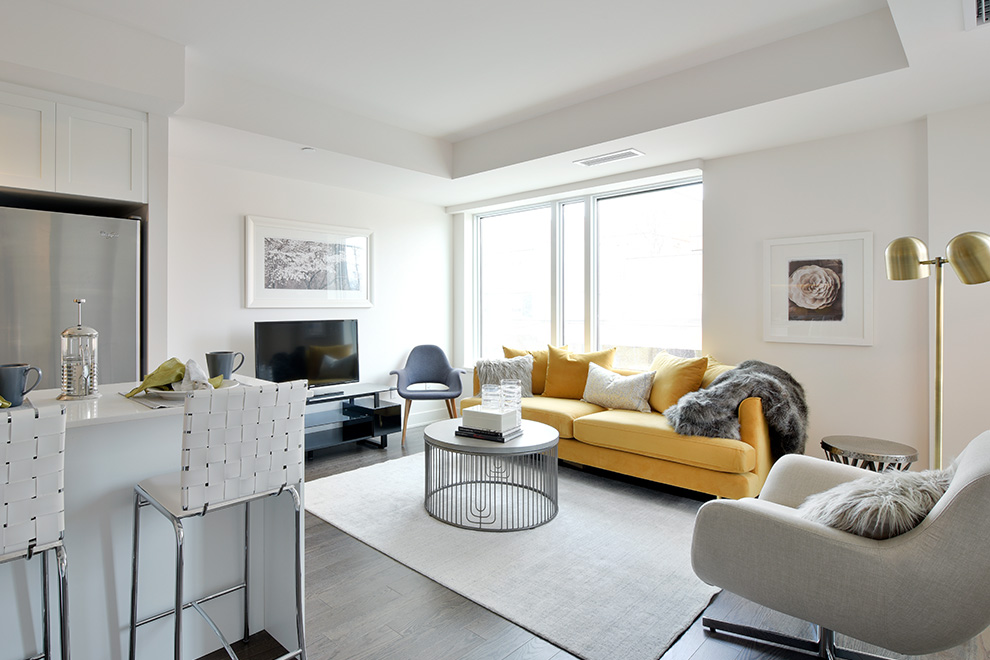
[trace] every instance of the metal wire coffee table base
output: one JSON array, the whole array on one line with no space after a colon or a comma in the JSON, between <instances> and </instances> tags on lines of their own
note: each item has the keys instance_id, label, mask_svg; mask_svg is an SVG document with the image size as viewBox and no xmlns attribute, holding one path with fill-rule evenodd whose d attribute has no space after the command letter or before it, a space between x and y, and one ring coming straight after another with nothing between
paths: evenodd
<instances>
[{"instance_id":1,"label":"metal wire coffee table base","mask_svg":"<svg viewBox=\"0 0 990 660\"><path fill-rule=\"evenodd\" d=\"M517 531L535 528L552 520L558 513L557 466L557 446L514 454L501 453L495 454L482 453L476 449L440 447L427 440L425 451L426 469L425 508L432 517L448 524L467 529L487 531Z\"/></svg>"}]
</instances>

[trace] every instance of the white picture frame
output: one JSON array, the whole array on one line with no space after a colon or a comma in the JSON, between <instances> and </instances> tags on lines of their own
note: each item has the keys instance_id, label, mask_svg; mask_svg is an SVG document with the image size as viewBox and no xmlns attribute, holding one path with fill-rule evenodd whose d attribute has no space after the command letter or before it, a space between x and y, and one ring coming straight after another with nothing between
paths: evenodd
<instances>
[{"instance_id":1,"label":"white picture frame","mask_svg":"<svg viewBox=\"0 0 990 660\"><path fill-rule=\"evenodd\" d=\"M796 238L768 239L764 241L764 340L770 342L786 342L872 346L874 329L873 314L873 232L859 232Z\"/></svg>"},{"instance_id":2,"label":"white picture frame","mask_svg":"<svg viewBox=\"0 0 990 660\"><path fill-rule=\"evenodd\" d=\"M297 308L372 307L372 232L369 230L245 215L245 306L249 308Z\"/></svg>"}]
</instances>

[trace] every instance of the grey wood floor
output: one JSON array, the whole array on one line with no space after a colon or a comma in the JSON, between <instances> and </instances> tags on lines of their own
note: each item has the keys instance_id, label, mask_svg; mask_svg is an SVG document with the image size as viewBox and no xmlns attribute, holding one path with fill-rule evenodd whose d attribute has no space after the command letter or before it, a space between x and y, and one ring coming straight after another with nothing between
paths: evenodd
<instances>
[{"instance_id":1,"label":"grey wood floor","mask_svg":"<svg viewBox=\"0 0 990 660\"><path fill-rule=\"evenodd\" d=\"M307 652L311 660L366 659L564 660L575 657L389 558L310 514L306 514L306 612ZM707 633L698 619L664 655L663 660L798 660L809 656ZM306 465L307 481L423 451L422 430L410 430L404 450L397 435L390 436L387 450L362 443L317 453ZM811 625L722 592L707 609L704 615L773 629L779 632L814 637ZM955 649L919 658L926 660L990 660L990 628L979 637ZM252 654L244 660L270 660L280 653L267 635L258 635L247 646ZM839 644L893 658L907 658L841 638ZM203 660L220 660L227 655L211 654Z\"/></svg>"}]
</instances>

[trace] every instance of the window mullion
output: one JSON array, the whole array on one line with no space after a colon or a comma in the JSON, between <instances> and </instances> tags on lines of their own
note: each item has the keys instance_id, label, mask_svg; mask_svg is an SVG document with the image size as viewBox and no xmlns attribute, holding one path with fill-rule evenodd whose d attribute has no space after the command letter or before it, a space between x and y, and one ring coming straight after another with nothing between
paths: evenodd
<instances>
[{"instance_id":1,"label":"window mullion","mask_svg":"<svg viewBox=\"0 0 990 660\"><path fill-rule=\"evenodd\" d=\"M596 205L598 200L589 196L584 199L585 220L584 225L585 236L584 273L585 277L584 286L584 303L585 307L584 322L584 333L586 350L599 350L598 341L597 312L598 305L597 274L597 238L598 234Z\"/></svg>"},{"instance_id":2,"label":"window mullion","mask_svg":"<svg viewBox=\"0 0 990 660\"><path fill-rule=\"evenodd\" d=\"M563 291L563 240L561 202L552 205L551 212L551 266L550 270L551 282L551 308L550 313L551 341L552 345L561 345L563 334L563 304L564 300Z\"/></svg>"}]
</instances>

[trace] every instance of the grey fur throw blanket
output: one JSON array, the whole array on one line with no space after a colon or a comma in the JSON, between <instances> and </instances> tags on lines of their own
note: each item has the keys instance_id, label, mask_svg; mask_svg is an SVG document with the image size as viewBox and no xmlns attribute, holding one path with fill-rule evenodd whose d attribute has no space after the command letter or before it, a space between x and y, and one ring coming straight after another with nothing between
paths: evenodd
<instances>
[{"instance_id":1,"label":"grey fur throw blanket","mask_svg":"<svg viewBox=\"0 0 990 660\"><path fill-rule=\"evenodd\" d=\"M678 434L740 439L738 405L747 397L761 397L764 416L768 424L772 453L775 460L786 453L803 453L806 444L808 411L803 388L790 374L776 366L756 360L748 360L719 376L706 388L686 394L675 404L662 413Z\"/></svg>"}]
</instances>

